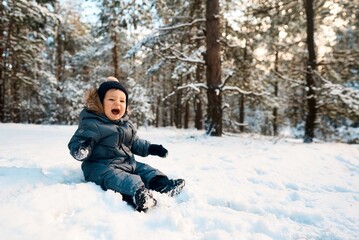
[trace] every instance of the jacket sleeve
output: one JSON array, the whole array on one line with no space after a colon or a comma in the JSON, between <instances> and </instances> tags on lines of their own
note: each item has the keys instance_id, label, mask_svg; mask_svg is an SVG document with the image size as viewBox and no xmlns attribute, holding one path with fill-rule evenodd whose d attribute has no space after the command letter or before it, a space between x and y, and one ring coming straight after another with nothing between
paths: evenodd
<instances>
[{"instance_id":1,"label":"jacket sleeve","mask_svg":"<svg viewBox=\"0 0 359 240\"><path fill-rule=\"evenodd\" d=\"M145 157L149 155L148 149L150 144L152 144L148 141L143 139L138 138L138 136L137 135L134 139L134 140L131 147L131 151L132 153L140 156Z\"/></svg>"},{"instance_id":2,"label":"jacket sleeve","mask_svg":"<svg viewBox=\"0 0 359 240\"><path fill-rule=\"evenodd\" d=\"M131 151L133 154L145 157L149 155L148 150L150 144L152 144L149 141L139 138L137 134L137 131L132 122L129 122L132 129L132 134L133 134L132 138L131 147Z\"/></svg>"},{"instance_id":3,"label":"jacket sleeve","mask_svg":"<svg viewBox=\"0 0 359 240\"><path fill-rule=\"evenodd\" d=\"M90 150L91 150L101 137L97 126L95 123L88 121L84 121L86 122L80 122L78 129L76 131L70 140L68 144L68 149L70 150L70 154L76 159L74 155L85 141L89 139L91 140ZM86 157L88 158L90 157L91 151L90 152L90 154Z\"/></svg>"}]
</instances>

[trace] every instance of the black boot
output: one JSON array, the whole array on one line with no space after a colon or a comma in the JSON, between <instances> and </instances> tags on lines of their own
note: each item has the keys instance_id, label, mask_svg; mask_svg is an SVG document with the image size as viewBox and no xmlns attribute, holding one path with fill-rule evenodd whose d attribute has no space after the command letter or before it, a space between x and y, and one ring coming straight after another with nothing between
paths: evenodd
<instances>
[{"instance_id":1,"label":"black boot","mask_svg":"<svg viewBox=\"0 0 359 240\"><path fill-rule=\"evenodd\" d=\"M150 189L152 189L158 192L167 194L167 195L171 196L171 197L180 193L185 185L185 180L183 179L168 179L167 177L163 176L158 176L160 177L155 177L154 179L150 181Z\"/></svg>"},{"instance_id":2,"label":"black boot","mask_svg":"<svg viewBox=\"0 0 359 240\"><path fill-rule=\"evenodd\" d=\"M152 193L147 189L145 188L140 188L142 189L137 190L134 196L133 195L133 200L134 206L136 210L141 212L142 211L146 212L149 209L155 206L156 206L157 202L153 197Z\"/></svg>"}]
</instances>

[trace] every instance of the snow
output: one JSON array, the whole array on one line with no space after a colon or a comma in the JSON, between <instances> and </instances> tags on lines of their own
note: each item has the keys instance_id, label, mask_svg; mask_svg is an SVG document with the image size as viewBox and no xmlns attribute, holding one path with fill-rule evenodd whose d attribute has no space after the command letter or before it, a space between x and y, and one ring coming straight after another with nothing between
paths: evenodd
<instances>
[{"instance_id":1,"label":"snow","mask_svg":"<svg viewBox=\"0 0 359 240\"><path fill-rule=\"evenodd\" d=\"M180 195L172 198L154 192L159 206L146 213L139 213L123 202L120 194L110 191L103 191L96 184L84 182L79 162L70 157L67 148L67 144L77 126L24 125L20 124L0 124L0 226L1 238L14 240L19 239L79 239L83 240L100 239L154 239L158 240L233 239L302 239L358 239L359 233L359 146L337 143L318 143L306 144L287 138L272 138L253 135L226 135L222 137L208 137L203 132L194 130L180 130L173 128L140 128L138 132L139 136L152 142L161 144L169 150L169 156L164 159L152 156L137 159L158 168L173 178L181 177L186 179L186 187Z\"/></svg>"}]
</instances>

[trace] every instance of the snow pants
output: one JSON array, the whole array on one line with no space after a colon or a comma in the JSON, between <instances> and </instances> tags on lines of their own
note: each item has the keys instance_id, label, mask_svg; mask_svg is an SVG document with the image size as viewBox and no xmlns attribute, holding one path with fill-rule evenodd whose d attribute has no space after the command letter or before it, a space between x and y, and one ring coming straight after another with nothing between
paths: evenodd
<instances>
[{"instance_id":1,"label":"snow pants","mask_svg":"<svg viewBox=\"0 0 359 240\"><path fill-rule=\"evenodd\" d=\"M133 196L137 190L143 187L148 188L151 180L156 177L161 176L167 177L160 171L150 166L150 165L135 161L130 162L132 163L110 164L92 163L84 161L81 167L86 181L94 182L102 187L102 189L106 190L110 189L125 195Z\"/></svg>"}]
</instances>

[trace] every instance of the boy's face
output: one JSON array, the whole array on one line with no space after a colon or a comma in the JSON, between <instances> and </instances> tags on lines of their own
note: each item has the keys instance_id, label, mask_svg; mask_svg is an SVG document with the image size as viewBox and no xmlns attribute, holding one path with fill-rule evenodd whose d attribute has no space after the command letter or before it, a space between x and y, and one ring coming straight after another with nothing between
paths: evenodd
<instances>
[{"instance_id":1,"label":"boy's face","mask_svg":"<svg viewBox=\"0 0 359 240\"><path fill-rule=\"evenodd\" d=\"M116 89L111 89L107 91L105 95L103 104L104 108L104 112L107 118L111 120L118 120L125 114L126 108L126 97L125 93L120 90Z\"/></svg>"}]
</instances>

